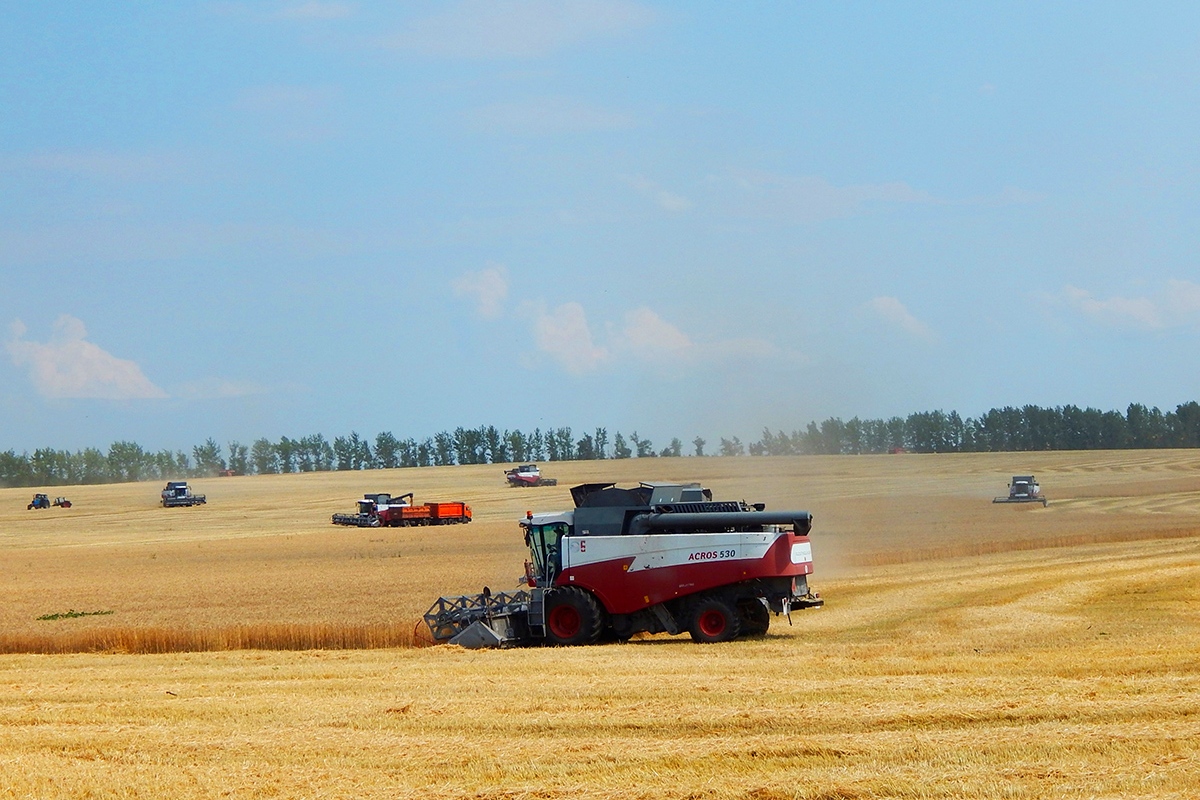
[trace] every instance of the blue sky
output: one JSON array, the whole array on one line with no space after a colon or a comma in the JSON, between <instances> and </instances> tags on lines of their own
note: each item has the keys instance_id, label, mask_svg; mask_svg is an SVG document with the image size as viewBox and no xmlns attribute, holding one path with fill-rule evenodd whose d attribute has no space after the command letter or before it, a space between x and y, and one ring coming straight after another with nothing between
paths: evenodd
<instances>
[{"instance_id":1,"label":"blue sky","mask_svg":"<svg viewBox=\"0 0 1200 800\"><path fill-rule=\"evenodd\" d=\"M635 430L662 448L672 436L756 439L764 426L791 431L828 416L884 417L940 408L974 416L1001 405L1162 406L1200 399L1200 6L1190 3L810 3L464 2L9 3L0 23L0 449L101 447L125 439L155 449L318 433L422 437L459 426Z\"/></svg>"}]
</instances>

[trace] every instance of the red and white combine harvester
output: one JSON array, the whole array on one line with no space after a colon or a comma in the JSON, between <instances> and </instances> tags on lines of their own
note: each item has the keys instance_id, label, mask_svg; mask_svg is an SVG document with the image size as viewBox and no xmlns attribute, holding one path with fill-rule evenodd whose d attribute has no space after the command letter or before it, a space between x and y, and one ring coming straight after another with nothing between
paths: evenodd
<instances>
[{"instance_id":1,"label":"red and white combine harvester","mask_svg":"<svg viewBox=\"0 0 1200 800\"><path fill-rule=\"evenodd\" d=\"M557 486L557 479L543 477L540 472L540 468L535 464L526 464L505 471L506 479L510 487Z\"/></svg>"},{"instance_id":2,"label":"red and white combine harvester","mask_svg":"<svg viewBox=\"0 0 1200 800\"><path fill-rule=\"evenodd\" d=\"M807 511L765 511L762 504L749 505L741 501L713 501L711 492L697 484L646 483L627 489L601 483L572 487L574 510L528 515L520 522L531 557L526 563L526 590L440 598L424 617L434 640L474 648L545 643L559 645L591 644L604 639L624 640L639 632L677 634L687 631L696 642L720 642L767 633L771 612L789 616L792 609L819 607L824 603L808 586L807 577L812 571L811 516Z\"/></svg>"}]
</instances>

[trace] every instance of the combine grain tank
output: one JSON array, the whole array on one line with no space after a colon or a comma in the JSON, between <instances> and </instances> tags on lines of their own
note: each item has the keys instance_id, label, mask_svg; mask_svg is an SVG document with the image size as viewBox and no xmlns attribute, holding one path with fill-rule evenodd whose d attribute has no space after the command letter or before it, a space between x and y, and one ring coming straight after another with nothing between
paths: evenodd
<instances>
[{"instance_id":1,"label":"combine grain tank","mask_svg":"<svg viewBox=\"0 0 1200 800\"><path fill-rule=\"evenodd\" d=\"M686 631L697 642L719 642L767 633L771 613L789 615L792 609L818 607L824 603L808 586L807 577L812 571L811 516L807 511L765 511L763 504L749 505L740 501L713 501L711 492L697 484L642 484L628 490L606 483L578 485L571 490L575 509L528 515L520 523L531 557L526 563L526 591L440 598L424 617L434 640L470 647L502 646L543 643L562 645L591 644L604 638L624 640L639 632L679 634Z\"/></svg>"}]
</instances>

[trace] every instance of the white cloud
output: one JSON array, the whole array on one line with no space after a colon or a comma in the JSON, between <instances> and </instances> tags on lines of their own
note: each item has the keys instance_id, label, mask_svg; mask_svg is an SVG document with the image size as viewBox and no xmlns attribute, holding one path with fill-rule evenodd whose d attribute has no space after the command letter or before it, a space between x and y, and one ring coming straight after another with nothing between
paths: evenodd
<instances>
[{"instance_id":1,"label":"white cloud","mask_svg":"<svg viewBox=\"0 0 1200 800\"><path fill-rule=\"evenodd\" d=\"M1146 329L1156 329L1164 326L1158 307L1153 301L1145 297L1132 298L1116 297L1100 300L1087 291L1068 284L1062 292L1067 303L1078 311L1096 321L1106 325L1129 326Z\"/></svg>"},{"instance_id":2,"label":"white cloud","mask_svg":"<svg viewBox=\"0 0 1200 800\"><path fill-rule=\"evenodd\" d=\"M480 316L489 319L494 319L500 316L503 309L503 304L508 294L508 274L504 265L489 263L488 267L481 271L468 273L456 279L451 284L456 296L473 298Z\"/></svg>"},{"instance_id":3,"label":"white cloud","mask_svg":"<svg viewBox=\"0 0 1200 800\"><path fill-rule=\"evenodd\" d=\"M1185 320L1200 317L1200 285L1189 281L1171 279L1167 283L1167 296L1166 305L1169 313L1172 317Z\"/></svg>"},{"instance_id":4,"label":"white cloud","mask_svg":"<svg viewBox=\"0 0 1200 800\"><path fill-rule=\"evenodd\" d=\"M646 360L656 360L664 357L679 358L693 351L694 345L690 338L678 328L662 319L657 313L646 307L641 307L625 314L623 326L617 336L622 348L628 350Z\"/></svg>"},{"instance_id":5,"label":"white cloud","mask_svg":"<svg viewBox=\"0 0 1200 800\"><path fill-rule=\"evenodd\" d=\"M226 399L255 395L267 394L268 390L263 386L248 382L231 381L218 378L212 378L187 383L173 389L172 395L189 400Z\"/></svg>"},{"instance_id":6,"label":"white cloud","mask_svg":"<svg viewBox=\"0 0 1200 800\"><path fill-rule=\"evenodd\" d=\"M836 186L823 178L814 176L797 177L750 170L732 172L731 180L741 196L737 200L743 212L755 216L773 219L812 222L851 216L874 204L931 204L940 202L930 194L915 189L903 182Z\"/></svg>"},{"instance_id":7,"label":"white cloud","mask_svg":"<svg viewBox=\"0 0 1200 800\"><path fill-rule=\"evenodd\" d=\"M479 59L484 58L538 58L597 38L617 36L646 26L655 18L652 11L638 4L624 0L463 0L443 12L417 20L404 31L386 41L385 45L427 56Z\"/></svg>"},{"instance_id":8,"label":"white cloud","mask_svg":"<svg viewBox=\"0 0 1200 800\"><path fill-rule=\"evenodd\" d=\"M879 296L870 300L866 305L871 312L886 323L903 331L913 337L928 342L935 341L936 336L930 327L915 317L897 298L888 296Z\"/></svg>"},{"instance_id":9,"label":"white cloud","mask_svg":"<svg viewBox=\"0 0 1200 800\"><path fill-rule=\"evenodd\" d=\"M470 113L470 119L478 127L486 131L501 131L513 134L541 136L599 131L613 131L629 129L634 125L633 119L626 114L580 103L569 98L557 97L545 97L512 103L497 103L482 107Z\"/></svg>"},{"instance_id":10,"label":"white cloud","mask_svg":"<svg viewBox=\"0 0 1200 800\"><path fill-rule=\"evenodd\" d=\"M550 313L539 313L535 323L535 339L537 348L559 362L569 373L578 375L591 372L611 359L608 349L595 344L582 306L576 302L569 302L559 306Z\"/></svg>"},{"instance_id":11,"label":"white cloud","mask_svg":"<svg viewBox=\"0 0 1200 800\"><path fill-rule=\"evenodd\" d=\"M625 181L643 195L649 197L663 209L672 213L680 213L691 209L693 203L688 198L665 189L641 175L621 176Z\"/></svg>"},{"instance_id":12,"label":"white cloud","mask_svg":"<svg viewBox=\"0 0 1200 800\"><path fill-rule=\"evenodd\" d=\"M1180 327L1200 323L1200 284L1185 280L1172 279L1154 296L1137 296L1133 297L1115 296L1101 299L1084 289L1071 285L1065 286L1057 299L1102 326L1155 330Z\"/></svg>"},{"instance_id":13,"label":"white cloud","mask_svg":"<svg viewBox=\"0 0 1200 800\"><path fill-rule=\"evenodd\" d=\"M14 364L28 369L31 380L39 393L48 398L142 399L165 398L167 394L147 378L135 362L115 357L87 339L87 333L82 321L68 315L61 315L55 323L51 340L43 344L24 339L27 330L23 323L16 321L11 328L12 336L5 346Z\"/></svg>"},{"instance_id":14,"label":"white cloud","mask_svg":"<svg viewBox=\"0 0 1200 800\"><path fill-rule=\"evenodd\" d=\"M535 348L558 361L570 374L583 375L619 363L652 367L657 373L667 370L677 374L688 370L703 361L708 363L779 356L776 348L764 341L750 338L698 344L689 335L648 307L640 307L625 313L620 324L605 324L605 341L598 343L593 335L582 304L569 301L549 313L531 307L527 311L536 321Z\"/></svg>"}]
</instances>

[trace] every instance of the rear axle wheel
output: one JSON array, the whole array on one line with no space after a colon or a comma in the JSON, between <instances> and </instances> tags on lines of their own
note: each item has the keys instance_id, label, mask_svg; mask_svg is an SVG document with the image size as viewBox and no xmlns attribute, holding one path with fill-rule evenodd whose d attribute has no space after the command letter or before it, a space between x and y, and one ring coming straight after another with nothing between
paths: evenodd
<instances>
[{"instance_id":1,"label":"rear axle wheel","mask_svg":"<svg viewBox=\"0 0 1200 800\"><path fill-rule=\"evenodd\" d=\"M693 604L690 615L689 632L694 641L704 643L712 643L728 641L737 637L741 631L741 619L730 602L720 596L711 596L699 600Z\"/></svg>"}]
</instances>

